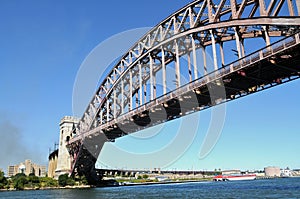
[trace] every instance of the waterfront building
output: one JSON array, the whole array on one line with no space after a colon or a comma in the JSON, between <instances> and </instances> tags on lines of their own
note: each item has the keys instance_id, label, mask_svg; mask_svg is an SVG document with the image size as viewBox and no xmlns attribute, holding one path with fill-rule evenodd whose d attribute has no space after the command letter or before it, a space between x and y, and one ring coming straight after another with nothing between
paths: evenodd
<instances>
[{"instance_id":1,"label":"waterfront building","mask_svg":"<svg viewBox=\"0 0 300 199\"><path fill-rule=\"evenodd\" d=\"M54 176L57 180L60 175L65 174L69 174L71 170L71 158L66 146L68 141L72 136L72 132L74 128L75 128L79 121L77 118L70 116L66 116L61 119L59 126L60 124L60 132L59 145L57 161L57 166L55 170L55 174Z\"/></svg>"},{"instance_id":2,"label":"waterfront building","mask_svg":"<svg viewBox=\"0 0 300 199\"><path fill-rule=\"evenodd\" d=\"M281 169L280 172L281 172L280 176L283 177L289 177L293 176L292 173L292 171L288 168L284 169Z\"/></svg>"},{"instance_id":3,"label":"waterfront building","mask_svg":"<svg viewBox=\"0 0 300 199\"><path fill-rule=\"evenodd\" d=\"M292 173L294 177L295 176L300 176L300 169L293 169Z\"/></svg>"},{"instance_id":4,"label":"waterfront building","mask_svg":"<svg viewBox=\"0 0 300 199\"><path fill-rule=\"evenodd\" d=\"M43 177L46 176L46 166L39 165L35 163L31 162L31 160L25 160L25 162L20 163L20 164L8 166L8 176L10 177L15 175L19 173L23 173L26 175L28 175L32 173L36 175L35 176Z\"/></svg>"},{"instance_id":5,"label":"waterfront building","mask_svg":"<svg viewBox=\"0 0 300 199\"><path fill-rule=\"evenodd\" d=\"M222 175L228 175L237 174L241 174L241 170L224 170L223 172L222 170Z\"/></svg>"},{"instance_id":6,"label":"waterfront building","mask_svg":"<svg viewBox=\"0 0 300 199\"><path fill-rule=\"evenodd\" d=\"M267 167L264 168L265 176L270 177L279 177L281 176L281 172L279 167L271 166Z\"/></svg>"}]
</instances>

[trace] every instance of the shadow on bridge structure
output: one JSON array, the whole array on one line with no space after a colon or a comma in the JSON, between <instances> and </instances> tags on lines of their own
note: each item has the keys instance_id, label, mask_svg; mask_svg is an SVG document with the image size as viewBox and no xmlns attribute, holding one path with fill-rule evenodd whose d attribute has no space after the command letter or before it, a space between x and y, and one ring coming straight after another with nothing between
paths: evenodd
<instances>
[{"instance_id":1,"label":"shadow on bridge structure","mask_svg":"<svg viewBox=\"0 0 300 199\"><path fill-rule=\"evenodd\" d=\"M294 80L300 77L300 40L299 36L300 24L300 2L292 0L196 0L172 14L149 31L128 50L112 68L95 93L76 128L73 132L67 146L72 159L72 175L85 175L90 183L94 183L102 177L95 168L95 163L104 143L129 134L214 106Z\"/></svg>"}]
</instances>

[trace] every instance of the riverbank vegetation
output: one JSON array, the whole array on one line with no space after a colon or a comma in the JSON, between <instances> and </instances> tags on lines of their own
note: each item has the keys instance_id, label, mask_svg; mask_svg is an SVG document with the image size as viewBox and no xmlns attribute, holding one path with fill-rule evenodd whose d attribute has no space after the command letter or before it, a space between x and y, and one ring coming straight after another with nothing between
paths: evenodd
<instances>
[{"instance_id":1,"label":"riverbank vegetation","mask_svg":"<svg viewBox=\"0 0 300 199\"><path fill-rule=\"evenodd\" d=\"M33 174L29 174L27 177L25 174L21 173L18 174L9 178L5 177L3 172L0 172L0 189L5 190L14 190L43 189L60 188L68 186L68 187L77 186L83 186L87 185L87 180L83 177L79 178L75 178L75 179L68 176L68 174L64 174L59 176L58 180L48 177L38 177Z\"/></svg>"}]
</instances>

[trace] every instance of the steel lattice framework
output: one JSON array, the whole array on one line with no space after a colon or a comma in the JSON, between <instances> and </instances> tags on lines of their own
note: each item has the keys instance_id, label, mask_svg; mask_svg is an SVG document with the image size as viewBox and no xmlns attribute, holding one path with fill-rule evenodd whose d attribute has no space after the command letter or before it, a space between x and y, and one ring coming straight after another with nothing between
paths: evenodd
<instances>
[{"instance_id":1,"label":"steel lattice framework","mask_svg":"<svg viewBox=\"0 0 300 199\"><path fill-rule=\"evenodd\" d=\"M292 0L196 0L171 15L145 34L118 62L103 81L88 106L73 134L69 144L70 153L73 157L73 168L78 167L81 163L76 166L83 146L87 139L103 134L110 140L139 130L160 123L221 103L262 90L299 77L299 39L300 19L299 14L300 2ZM225 96L215 96L213 100L209 93L209 89L218 89L220 82L225 89ZM167 67L173 67L175 89L169 89L168 80ZM263 46L246 53L247 46L253 46L250 41L256 41L259 37L263 42ZM157 118L150 117L152 111L161 112L161 117ZM197 103L191 104L190 99L195 96ZM183 81L181 74L185 74L187 81ZM157 80L158 76L162 79L159 86ZM97 157L101 147L93 155ZM235 54L234 61L228 58ZM211 57L211 62L207 61L207 56ZM189 104L186 108L180 104ZM183 56L188 61L182 62Z\"/></svg>"}]
</instances>

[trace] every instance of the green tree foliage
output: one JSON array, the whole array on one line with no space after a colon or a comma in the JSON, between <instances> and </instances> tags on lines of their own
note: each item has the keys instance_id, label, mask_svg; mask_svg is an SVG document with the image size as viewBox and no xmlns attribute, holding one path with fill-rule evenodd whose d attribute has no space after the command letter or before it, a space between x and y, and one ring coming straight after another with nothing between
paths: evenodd
<instances>
[{"instance_id":1,"label":"green tree foliage","mask_svg":"<svg viewBox=\"0 0 300 199\"><path fill-rule=\"evenodd\" d=\"M26 187L35 188L40 188L41 186L40 182L40 178L36 176L34 176L36 175L32 173L27 177L28 185L27 183Z\"/></svg>"},{"instance_id":2,"label":"green tree foliage","mask_svg":"<svg viewBox=\"0 0 300 199\"><path fill-rule=\"evenodd\" d=\"M59 176L58 181L59 185L63 187L67 185L67 181L69 177L68 178L68 174L63 174Z\"/></svg>"},{"instance_id":3,"label":"green tree foliage","mask_svg":"<svg viewBox=\"0 0 300 199\"><path fill-rule=\"evenodd\" d=\"M0 171L0 189L6 188L4 187L6 186L8 182L5 176L4 177L4 172Z\"/></svg>"},{"instance_id":4,"label":"green tree foliage","mask_svg":"<svg viewBox=\"0 0 300 199\"><path fill-rule=\"evenodd\" d=\"M55 179L48 177L41 177L40 179L40 183L41 187L57 187L58 185L57 179L56 181Z\"/></svg>"},{"instance_id":5,"label":"green tree foliage","mask_svg":"<svg viewBox=\"0 0 300 199\"><path fill-rule=\"evenodd\" d=\"M71 178L68 178L66 183L68 184L66 185L73 186L75 185L75 180Z\"/></svg>"},{"instance_id":6,"label":"green tree foliage","mask_svg":"<svg viewBox=\"0 0 300 199\"><path fill-rule=\"evenodd\" d=\"M28 178L28 182L33 183L31 184L36 184L40 183L40 181L39 177L38 177L33 174L29 174Z\"/></svg>"},{"instance_id":7,"label":"green tree foliage","mask_svg":"<svg viewBox=\"0 0 300 199\"><path fill-rule=\"evenodd\" d=\"M64 186L68 185L70 186L74 186L75 184L75 180L72 178L68 177L68 174L62 174L64 175L60 175L58 179L58 181L59 185L64 187Z\"/></svg>"},{"instance_id":8,"label":"green tree foliage","mask_svg":"<svg viewBox=\"0 0 300 199\"><path fill-rule=\"evenodd\" d=\"M146 174L145 174L141 177L144 179L148 179L149 176Z\"/></svg>"},{"instance_id":9,"label":"green tree foliage","mask_svg":"<svg viewBox=\"0 0 300 199\"><path fill-rule=\"evenodd\" d=\"M25 176L21 175L16 177L13 179L13 184L15 189L18 190L23 190L25 185L26 184L28 183L27 178Z\"/></svg>"},{"instance_id":10,"label":"green tree foliage","mask_svg":"<svg viewBox=\"0 0 300 199\"><path fill-rule=\"evenodd\" d=\"M20 177L25 177L27 176L23 173L19 173L17 174L11 178L15 179L18 179Z\"/></svg>"},{"instance_id":11,"label":"green tree foliage","mask_svg":"<svg viewBox=\"0 0 300 199\"><path fill-rule=\"evenodd\" d=\"M81 183L85 185L89 184L88 183L88 182L85 176L82 176L81 179Z\"/></svg>"}]
</instances>

